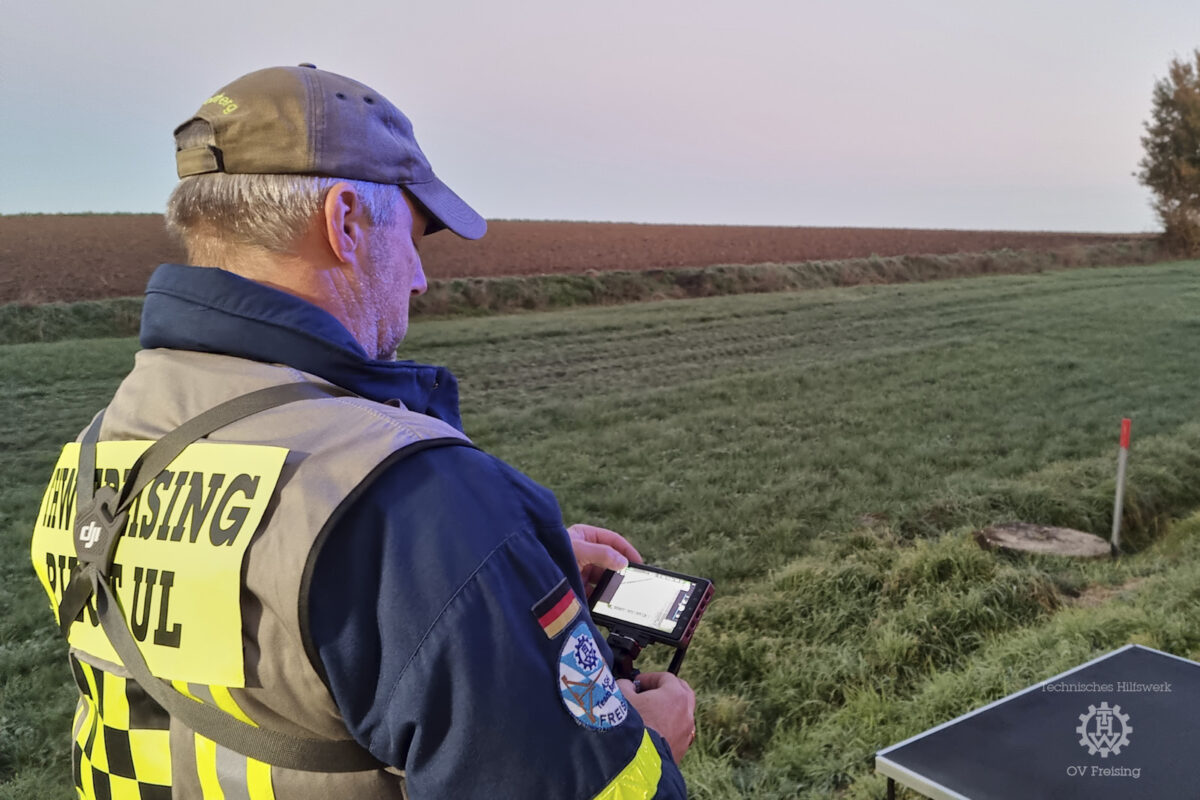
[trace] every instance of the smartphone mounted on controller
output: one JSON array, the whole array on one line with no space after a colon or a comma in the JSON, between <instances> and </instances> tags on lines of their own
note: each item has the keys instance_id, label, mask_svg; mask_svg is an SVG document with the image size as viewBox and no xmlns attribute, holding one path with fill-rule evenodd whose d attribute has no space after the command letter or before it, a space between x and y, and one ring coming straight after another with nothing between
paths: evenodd
<instances>
[{"instance_id":1,"label":"smartphone mounted on controller","mask_svg":"<svg viewBox=\"0 0 1200 800\"><path fill-rule=\"evenodd\" d=\"M609 629L607 641L614 653L614 673L617 678L634 679L639 671L632 665L642 649L651 644L660 643L676 649L667 671L677 675L697 625L714 592L713 585L709 580L655 567L630 563L624 570L605 572L589 599L591 614L596 623Z\"/></svg>"}]
</instances>

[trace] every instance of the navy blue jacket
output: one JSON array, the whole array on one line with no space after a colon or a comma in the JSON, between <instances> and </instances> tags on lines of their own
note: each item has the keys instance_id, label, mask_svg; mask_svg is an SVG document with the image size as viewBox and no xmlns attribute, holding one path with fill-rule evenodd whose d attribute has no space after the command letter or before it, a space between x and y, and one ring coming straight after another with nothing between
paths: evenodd
<instances>
[{"instance_id":1,"label":"navy blue jacket","mask_svg":"<svg viewBox=\"0 0 1200 800\"><path fill-rule=\"evenodd\" d=\"M554 495L498 459L473 448L450 445L383 462L323 530L306 569L307 608L301 599L302 632L311 662L326 681L353 737L382 761L406 771L409 792L413 797L592 798L631 763L643 742L645 726L596 657L611 663L611 653L586 610L584 589ZM396 401L462 429L456 379L446 368L371 359L334 316L298 298L220 270L167 264L157 268L148 285L141 330L141 346L203 351L290 365L379 402ZM663 739L649 732L663 765L656 798L685 797L687 789ZM582 695L570 679L598 665L604 677Z\"/></svg>"}]
</instances>

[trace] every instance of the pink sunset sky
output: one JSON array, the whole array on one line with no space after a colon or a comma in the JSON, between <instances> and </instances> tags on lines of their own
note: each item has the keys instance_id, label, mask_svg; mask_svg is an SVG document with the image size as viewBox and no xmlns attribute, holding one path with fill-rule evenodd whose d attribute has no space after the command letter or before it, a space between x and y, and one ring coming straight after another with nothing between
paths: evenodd
<instances>
[{"instance_id":1,"label":"pink sunset sky","mask_svg":"<svg viewBox=\"0 0 1200 800\"><path fill-rule=\"evenodd\" d=\"M1153 86L1173 56L1187 57L1200 43L1200 14L1193 0L1018 2L680 2L444 2L272 3L218 0L187 4L110 0L103 2L6 3L0 35L1 212L158 212L175 180L171 131L222 85L254 68L307 61L370 84L407 112L438 175L488 218L697 223L1139 232L1157 229L1147 191L1134 179Z\"/></svg>"}]
</instances>

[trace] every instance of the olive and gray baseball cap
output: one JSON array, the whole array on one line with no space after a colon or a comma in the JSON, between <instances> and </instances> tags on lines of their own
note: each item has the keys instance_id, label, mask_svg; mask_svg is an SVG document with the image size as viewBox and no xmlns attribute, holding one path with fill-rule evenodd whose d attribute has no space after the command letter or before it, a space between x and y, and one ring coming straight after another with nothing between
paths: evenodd
<instances>
[{"instance_id":1,"label":"olive and gray baseball cap","mask_svg":"<svg viewBox=\"0 0 1200 800\"><path fill-rule=\"evenodd\" d=\"M218 172L237 174L311 174L403 186L433 215L426 234L446 228L467 239L479 239L486 231L486 221L436 176L416 141L410 120L381 94L354 80L304 64L296 67L273 67L249 73L228 84L203 103L193 118L176 128L177 148L176 156L178 177ZM200 120L211 127L211 143L180 146L179 133Z\"/></svg>"}]
</instances>

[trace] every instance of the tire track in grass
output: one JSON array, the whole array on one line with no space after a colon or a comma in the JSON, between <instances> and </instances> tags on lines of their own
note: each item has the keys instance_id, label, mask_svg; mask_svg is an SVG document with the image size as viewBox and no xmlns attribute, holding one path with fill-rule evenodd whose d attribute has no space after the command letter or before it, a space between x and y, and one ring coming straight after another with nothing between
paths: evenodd
<instances>
[{"instance_id":1,"label":"tire track in grass","mask_svg":"<svg viewBox=\"0 0 1200 800\"><path fill-rule=\"evenodd\" d=\"M689 372L753 369L767 363L784 363L789 357L804 354L808 359L836 361L851 350L867 349L889 339L948 341L964 335L1019 339L1050 331L1108 324L1106 320L1071 315L1071 309L1106 293L1111 298L1129 285L1126 278L1086 281L1076 274L1027 281L1015 291L1005 285L977 286L994 279L974 279L932 292L904 290L893 304L892 286L840 291L841 302L813 304L802 294L761 304L756 297L725 298L725 302L699 301L685 313L678 313L679 303L656 304L663 317L645 325L646 314L633 315L630 325L605 325L601 331L582 325L576 330L555 328L548 338L537 330L500 335L454 365L464 384L484 393L489 403L504 402L504 393L516 389L578 386L577 395L589 394L611 381L614 374L628 375L630 385L643 386L685 379ZM704 309L731 308L736 313L704 314ZM1016 330L1005 330L1004 319L1020 319ZM987 296L988 289L1004 289L1000 298ZM438 362L438 347L427 356ZM1045 285L1050 279L1067 287ZM1157 279L1169 278L1176 273L1166 272Z\"/></svg>"}]
</instances>

